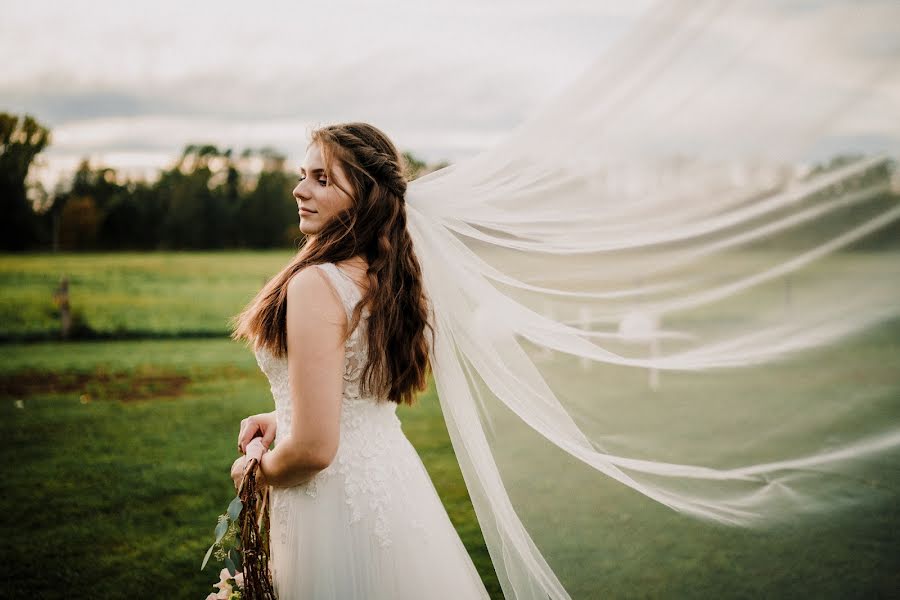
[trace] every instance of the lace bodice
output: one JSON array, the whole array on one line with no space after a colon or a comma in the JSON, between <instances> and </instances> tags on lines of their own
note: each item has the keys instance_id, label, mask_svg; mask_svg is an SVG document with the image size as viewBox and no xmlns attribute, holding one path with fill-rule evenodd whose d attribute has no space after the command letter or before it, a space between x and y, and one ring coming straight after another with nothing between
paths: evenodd
<instances>
[{"instance_id":1,"label":"lace bodice","mask_svg":"<svg viewBox=\"0 0 900 600\"><path fill-rule=\"evenodd\" d=\"M384 489L388 471L410 468L401 460L396 460L395 445L406 441L396 411L397 403L361 395L361 375L367 359L367 350L365 333L369 311L365 308L358 326L345 343L344 382L340 422L340 440L337 454L332 464L307 482L295 488L287 488L293 493L303 493L316 498L318 485L338 473L343 476L347 501L354 519L359 520L361 510L375 511L376 534L386 546L390 540L379 517L390 498L390 490ZM275 356L264 348L256 351L257 362L269 380L276 408L276 445L290 435L292 414L287 358ZM355 282L333 263L315 265L324 272L341 299L349 321L355 306L361 298L361 293ZM360 496L366 498L365 508L359 500Z\"/></svg>"}]
</instances>

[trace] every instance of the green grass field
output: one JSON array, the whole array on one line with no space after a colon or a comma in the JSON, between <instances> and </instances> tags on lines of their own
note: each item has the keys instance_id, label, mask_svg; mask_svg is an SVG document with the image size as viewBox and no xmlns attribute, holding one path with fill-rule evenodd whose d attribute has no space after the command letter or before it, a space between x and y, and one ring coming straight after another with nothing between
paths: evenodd
<instances>
[{"instance_id":1,"label":"green grass field","mask_svg":"<svg viewBox=\"0 0 900 600\"><path fill-rule=\"evenodd\" d=\"M6 491L0 504L7 523L2 554L6 580L17 584L4 597L27 598L202 598L219 573L215 563L200 573L199 564L212 539L216 520L234 494L228 471L236 455L237 424L243 416L273 409L268 383L248 349L228 340L152 340L0 345L0 433L5 441L0 456L6 466ZM415 407L399 407L403 428L424 461L453 522L495 598L502 597L442 420L436 396L429 390ZM23 408L16 408L15 399L23 400Z\"/></svg>"},{"instance_id":2,"label":"green grass field","mask_svg":"<svg viewBox=\"0 0 900 600\"><path fill-rule=\"evenodd\" d=\"M9 340L0 346L0 458L5 466L3 565L7 584L4 598L204 598L216 576L217 564L198 571L204 552L212 541L215 519L233 495L229 472L240 418L273 408L269 385L248 348L226 339L227 321L292 254L281 252L0 256L0 337ZM535 534L582 521L592 524L547 551L547 557L575 599L592 598L591 589L613 598L892 597L900 585L900 459L867 478L886 491L880 501L812 526L802 521L769 533L701 525L615 483L591 476L571 489L572 504L565 518L542 511L539 495L520 514ZM847 422L854 426L890 425L900 420L900 323L895 320L842 348L846 355L827 359L839 367L823 373L812 355L795 370L777 374L785 396L767 395L765 410L776 410L795 385L818 392L831 407L861 388L869 395L858 400L872 409ZM493 597L502 597L431 386L417 407L399 407L403 428L423 460L454 523ZM108 335L143 335L148 339L21 343L16 338L53 336L56 327L50 295L63 271L71 276L73 304L93 331ZM664 374L659 402L676 403L700 393L711 398L735 387L737 380L696 379L689 375ZM615 416L619 430L652 422L653 409L612 386L601 398L613 408L629 407ZM719 399L720 410L747 420L753 411L739 414L740 399ZM564 456L557 464L528 464L528 472L565 466ZM597 573L592 582L576 580L587 564ZM764 383L750 380L745 389L768 393ZM518 489L542 492L539 477ZM647 375L615 370L609 378L632 377ZM509 430L508 435L534 435L527 430Z\"/></svg>"}]
</instances>

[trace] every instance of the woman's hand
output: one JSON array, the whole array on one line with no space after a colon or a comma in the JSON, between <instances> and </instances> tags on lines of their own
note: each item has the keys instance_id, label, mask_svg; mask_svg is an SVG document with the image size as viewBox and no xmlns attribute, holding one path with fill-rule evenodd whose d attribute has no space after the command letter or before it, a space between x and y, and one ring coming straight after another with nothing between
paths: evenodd
<instances>
[{"instance_id":1,"label":"woman's hand","mask_svg":"<svg viewBox=\"0 0 900 600\"><path fill-rule=\"evenodd\" d=\"M242 453L246 452L247 445L256 437L261 437L263 445L267 450L275 438L276 432L276 421L274 412L262 413L245 418L241 422L238 440L238 451Z\"/></svg>"},{"instance_id":2,"label":"woman's hand","mask_svg":"<svg viewBox=\"0 0 900 600\"><path fill-rule=\"evenodd\" d=\"M246 456L239 456L232 464L230 475L234 483L235 489L238 490L248 463L248 460Z\"/></svg>"},{"instance_id":3,"label":"woman's hand","mask_svg":"<svg viewBox=\"0 0 900 600\"><path fill-rule=\"evenodd\" d=\"M236 459L231 468L231 477L234 482L235 490L239 489L242 480L249 466L252 459L256 459L258 463L263 455L268 450L261 438L254 438L246 447L246 454ZM256 472L257 481L261 487L265 487L267 484L260 468Z\"/></svg>"}]
</instances>

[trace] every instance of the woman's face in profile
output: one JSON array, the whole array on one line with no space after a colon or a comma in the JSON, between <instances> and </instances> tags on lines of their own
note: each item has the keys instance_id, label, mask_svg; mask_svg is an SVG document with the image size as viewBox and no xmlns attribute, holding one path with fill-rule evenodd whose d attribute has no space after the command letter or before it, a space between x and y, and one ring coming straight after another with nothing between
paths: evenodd
<instances>
[{"instance_id":1,"label":"woman's face in profile","mask_svg":"<svg viewBox=\"0 0 900 600\"><path fill-rule=\"evenodd\" d=\"M297 202L300 219L300 230L307 235L313 235L320 231L326 223L338 213L349 208L352 203L351 197L337 186L339 185L346 190L352 189L338 162L334 161L330 180L326 175L322 154L318 144L310 144L300 171L301 178L292 193Z\"/></svg>"}]
</instances>

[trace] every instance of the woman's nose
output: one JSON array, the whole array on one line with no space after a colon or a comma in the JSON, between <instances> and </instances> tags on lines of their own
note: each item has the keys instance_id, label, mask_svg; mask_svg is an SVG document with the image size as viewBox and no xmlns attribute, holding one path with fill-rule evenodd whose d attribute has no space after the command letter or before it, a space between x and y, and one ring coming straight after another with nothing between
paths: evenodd
<instances>
[{"instance_id":1,"label":"woman's nose","mask_svg":"<svg viewBox=\"0 0 900 600\"><path fill-rule=\"evenodd\" d=\"M302 181L297 184L293 190L293 195L297 200L301 200L301 199L305 200L309 197L303 193L302 187L303 183Z\"/></svg>"}]
</instances>

